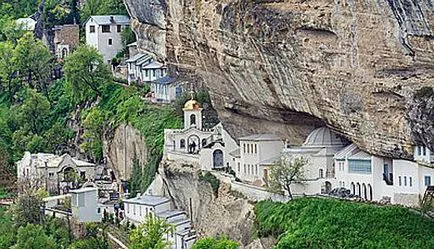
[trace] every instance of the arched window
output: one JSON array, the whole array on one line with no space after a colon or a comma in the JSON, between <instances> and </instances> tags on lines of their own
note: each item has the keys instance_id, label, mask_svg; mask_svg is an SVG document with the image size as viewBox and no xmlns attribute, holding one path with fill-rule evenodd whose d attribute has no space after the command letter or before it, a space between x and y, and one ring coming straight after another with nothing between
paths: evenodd
<instances>
[{"instance_id":1,"label":"arched window","mask_svg":"<svg viewBox=\"0 0 434 249\"><path fill-rule=\"evenodd\" d=\"M185 148L185 141L186 140L182 139L180 141L180 148Z\"/></svg>"},{"instance_id":2,"label":"arched window","mask_svg":"<svg viewBox=\"0 0 434 249\"><path fill-rule=\"evenodd\" d=\"M355 185L352 181L350 185L351 185L351 192L354 196L355 194Z\"/></svg>"},{"instance_id":3,"label":"arched window","mask_svg":"<svg viewBox=\"0 0 434 249\"><path fill-rule=\"evenodd\" d=\"M319 169L319 178L323 178L323 169Z\"/></svg>"},{"instance_id":4,"label":"arched window","mask_svg":"<svg viewBox=\"0 0 434 249\"><path fill-rule=\"evenodd\" d=\"M196 115L195 114L191 114L190 117L190 125L196 125Z\"/></svg>"},{"instance_id":5,"label":"arched window","mask_svg":"<svg viewBox=\"0 0 434 249\"><path fill-rule=\"evenodd\" d=\"M362 196L366 201L367 199L367 189L365 184L363 182L362 187Z\"/></svg>"},{"instance_id":6,"label":"arched window","mask_svg":"<svg viewBox=\"0 0 434 249\"><path fill-rule=\"evenodd\" d=\"M372 187L369 183L368 185L369 197L368 195L369 200L371 200L372 202L373 196Z\"/></svg>"},{"instance_id":7,"label":"arched window","mask_svg":"<svg viewBox=\"0 0 434 249\"><path fill-rule=\"evenodd\" d=\"M68 51L67 48L63 48L62 51L61 58L63 59L68 55Z\"/></svg>"},{"instance_id":8,"label":"arched window","mask_svg":"<svg viewBox=\"0 0 434 249\"><path fill-rule=\"evenodd\" d=\"M357 191L356 195L360 197L361 197L361 188L360 183L358 183L356 184L357 190Z\"/></svg>"}]
</instances>

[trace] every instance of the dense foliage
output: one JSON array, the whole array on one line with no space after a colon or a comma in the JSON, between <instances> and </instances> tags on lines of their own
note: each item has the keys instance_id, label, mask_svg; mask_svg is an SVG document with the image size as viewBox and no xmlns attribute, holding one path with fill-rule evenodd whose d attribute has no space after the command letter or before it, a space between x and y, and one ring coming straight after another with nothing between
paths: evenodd
<instances>
[{"instance_id":1,"label":"dense foliage","mask_svg":"<svg viewBox=\"0 0 434 249\"><path fill-rule=\"evenodd\" d=\"M145 248L154 249L170 249L170 243L166 240L165 240L163 235L166 235L174 232L174 227L166 222L166 221L158 218L154 218L150 214L144 222L136 228L131 231L130 236L130 249L141 249Z\"/></svg>"},{"instance_id":2,"label":"dense foliage","mask_svg":"<svg viewBox=\"0 0 434 249\"><path fill-rule=\"evenodd\" d=\"M218 178L211 173L210 172L206 172L204 175L203 173L199 175L199 180L202 181L208 182L211 186L216 197L218 196L218 191L220 186L220 182Z\"/></svg>"},{"instance_id":3,"label":"dense foliage","mask_svg":"<svg viewBox=\"0 0 434 249\"><path fill-rule=\"evenodd\" d=\"M195 243L192 248L193 249L235 249L239 248L239 244L236 242L226 238L227 237L223 237L219 239L214 238L210 237L204 237L206 238L202 238L195 242Z\"/></svg>"},{"instance_id":4,"label":"dense foliage","mask_svg":"<svg viewBox=\"0 0 434 249\"><path fill-rule=\"evenodd\" d=\"M380 207L374 205L349 202L338 200L310 198L301 198L285 203L277 203L266 201L258 203L255 208L257 220L257 229L260 236L273 236L279 239L276 249L302 248L434 248L434 222L404 207L394 207L390 206Z\"/></svg>"}]
</instances>

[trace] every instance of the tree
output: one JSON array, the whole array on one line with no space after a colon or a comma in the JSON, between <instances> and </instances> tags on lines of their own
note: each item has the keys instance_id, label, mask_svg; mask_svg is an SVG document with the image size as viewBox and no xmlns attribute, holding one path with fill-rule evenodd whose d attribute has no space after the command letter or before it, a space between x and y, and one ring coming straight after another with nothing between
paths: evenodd
<instances>
[{"instance_id":1,"label":"tree","mask_svg":"<svg viewBox=\"0 0 434 249\"><path fill-rule=\"evenodd\" d=\"M46 45L42 41L35 38L32 33L25 33L18 41L14 51L14 62L21 77L24 82L28 83L31 88L38 88L42 90L48 99L48 88L52 80L51 78L54 60L53 56Z\"/></svg>"},{"instance_id":2,"label":"tree","mask_svg":"<svg viewBox=\"0 0 434 249\"><path fill-rule=\"evenodd\" d=\"M286 191L292 200L292 194L290 186L294 183L302 182L304 178L304 168L308 163L307 159L300 157L293 158L292 156L283 155L277 163L270 168L270 172L269 189L273 192L282 193L282 189Z\"/></svg>"},{"instance_id":3,"label":"tree","mask_svg":"<svg viewBox=\"0 0 434 249\"><path fill-rule=\"evenodd\" d=\"M111 78L111 74L107 65L103 63L103 58L95 48L85 45L81 45L73 53L66 58L64 68L65 74L67 81L71 83L73 92L75 99L79 103L97 96L102 96L102 88Z\"/></svg>"},{"instance_id":4,"label":"tree","mask_svg":"<svg viewBox=\"0 0 434 249\"><path fill-rule=\"evenodd\" d=\"M26 225L28 223L35 224L39 224L41 221L41 217L40 208L43 202L43 198L47 196L46 192L41 190L44 186L44 180L41 178L28 176L20 180L17 185L18 185L19 195L15 202L11 207L12 212L14 219L15 226L18 227Z\"/></svg>"},{"instance_id":5,"label":"tree","mask_svg":"<svg viewBox=\"0 0 434 249\"><path fill-rule=\"evenodd\" d=\"M130 27L128 26L122 31L121 36L121 40L123 45L125 46L136 41L136 37L134 33Z\"/></svg>"},{"instance_id":6,"label":"tree","mask_svg":"<svg viewBox=\"0 0 434 249\"><path fill-rule=\"evenodd\" d=\"M18 117L22 128L35 134L41 135L45 129L47 124L47 120L50 114L50 104L46 97L42 95L35 90L31 89L27 89L25 96L25 99L21 106L20 105L18 109L19 117Z\"/></svg>"},{"instance_id":7,"label":"tree","mask_svg":"<svg viewBox=\"0 0 434 249\"><path fill-rule=\"evenodd\" d=\"M40 248L49 249L56 249L56 244L55 240L51 237L45 234L45 232L42 227L37 225L32 224L28 224L25 226L23 226L18 229L17 239L17 243L11 249L42 249Z\"/></svg>"},{"instance_id":8,"label":"tree","mask_svg":"<svg viewBox=\"0 0 434 249\"><path fill-rule=\"evenodd\" d=\"M8 94L9 104L13 104L13 97L16 91L16 79L14 82L14 74L16 70L15 64L14 64L12 55L14 51L14 45L10 42L0 42L0 84L3 89L7 89Z\"/></svg>"},{"instance_id":9,"label":"tree","mask_svg":"<svg viewBox=\"0 0 434 249\"><path fill-rule=\"evenodd\" d=\"M102 142L102 138L104 131L104 124L106 117L105 112L97 108L92 108L87 114L84 119L83 124L84 130L83 137L85 141L81 144L80 148L84 150L88 154L96 161L101 160L103 155L102 148L103 144Z\"/></svg>"},{"instance_id":10,"label":"tree","mask_svg":"<svg viewBox=\"0 0 434 249\"><path fill-rule=\"evenodd\" d=\"M130 249L141 249L145 248L150 249L166 249L170 248L170 243L163 238L163 236L168 234L174 232L174 227L166 222L167 221L157 218L153 218L152 215L148 215L146 221L130 232Z\"/></svg>"},{"instance_id":11,"label":"tree","mask_svg":"<svg viewBox=\"0 0 434 249\"><path fill-rule=\"evenodd\" d=\"M131 181L131 187L130 194L131 192L134 196L138 191L141 191L142 171L143 173L142 167L136 153L134 153L133 161L133 165Z\"/></svg>"},{"instance_id":12,"label":"tree","mask_svg":"<svg viewBox=\"0 0 434 249\"><path fill-rule=\"evenodd\" d=\"M86 230L85 239L78 240L71 244L68 249L91 249L89 248L96 249L108 249L109 247L108 241L106 235L104 231L106 227L103 227L105 226L94 223L87 223L86 226Z\"/></svg>"},{"instance_id":13,"label":"tree","mask_svg":"<svg viewBox=\"0 0 434 249\"><path fill-rule=\"evenodd\" d=\"M223 237L219 239L217 239L210 237L207 237L200 239L193 245L192 249L235 249L239 248L239 244L236 242L226 238L227 237Z\"/></svg>"}]
</instances>

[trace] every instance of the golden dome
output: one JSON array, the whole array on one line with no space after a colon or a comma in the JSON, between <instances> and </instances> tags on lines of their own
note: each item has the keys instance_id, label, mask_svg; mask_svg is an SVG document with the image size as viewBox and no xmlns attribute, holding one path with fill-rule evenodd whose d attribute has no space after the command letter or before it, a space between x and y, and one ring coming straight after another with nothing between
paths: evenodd
<instances>
[{"instance_id":1,"label":"golden dome","mask_svg":"<svg viewBox=\"0 0 434 249\"><path fill-rule=\"evenodd\" d=\"M200 103L193 99L192 99L188 101L187 101L184 106L184 110L195 110L200 108Z\"/></svg>"},{"instance_id":2,"label":"golden dome","mask_svg":"<svg viewBox=\"0 0 434 249\"><path fill-rule=\"evenodd\" d=\"M200 103L195 100L194 99L194 94L193 96L194 92L192 91L190 92L191 98L191 99L186 102L184 106L183 110L196 110L200 108Z\"/></svg>"}]
</instances>

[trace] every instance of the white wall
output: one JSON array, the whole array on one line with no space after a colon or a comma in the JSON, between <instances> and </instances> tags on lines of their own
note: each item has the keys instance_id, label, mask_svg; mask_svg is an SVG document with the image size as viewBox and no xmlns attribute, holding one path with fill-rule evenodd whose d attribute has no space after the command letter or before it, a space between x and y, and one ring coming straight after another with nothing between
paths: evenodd
<instances>
[{"instance_id":1,"label":"white wall","mask_svg":"<svg viewBox=\"0 0 434 249\"><path fill-rule=\"evenodd\" d=\"M101 221L101 214L96 211L98 211L97 198L97 190L93 191L84 192L76 193L71 193L72 203L72 207L73 217L79 221L80 222L97 222ZM84 196L84 203L79 203L80 196ZM78 205L74 205L74 203L76 204ZM82 204L84 205L79 205Z\"/></svg>"},{"instance_id":2,"label":"white wall","mask_svg":"<svg viewBox=\"0 0 434 249\"><path fill-rule=\"evenodd\" d=\"M102 33L102 25L98 25L91 17L86 24L86 43L94 47L103 55L103 59L104 63L108 63L108 61L114 58L118 52L122 51L123 45L121 39L121 32L117 32L117 24L110 24L110 33ZM95 26L95 33L90 33L90 28L91 24ZM109 39L112 39L112 45L108 44ZM127 25L122 25L122 31L126 26Z\"/></svg>"}]
</instances>

